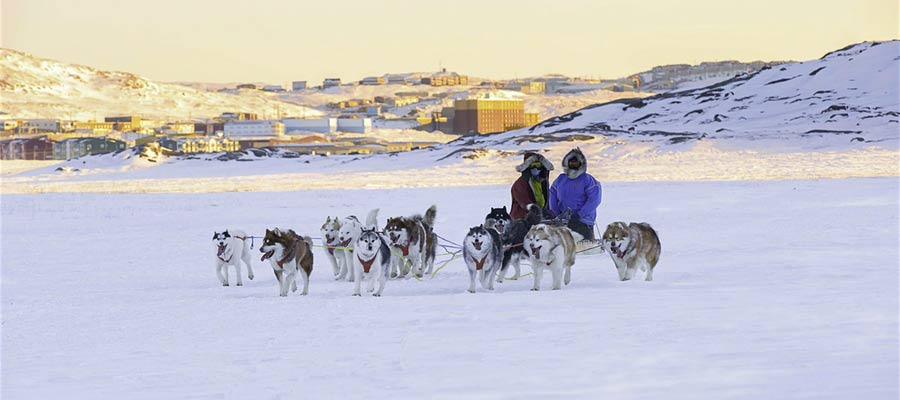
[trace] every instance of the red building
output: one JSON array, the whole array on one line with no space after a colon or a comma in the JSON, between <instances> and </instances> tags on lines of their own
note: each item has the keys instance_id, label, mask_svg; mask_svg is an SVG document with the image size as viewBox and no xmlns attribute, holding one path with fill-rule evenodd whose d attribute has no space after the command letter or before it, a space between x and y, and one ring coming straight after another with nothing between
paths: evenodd
<instances>
[{"instance_id":1,"label":"red building","mask_svg":"<svg viewBox=\"0 0 900 400\"><path fill-rule=\"evenodd\" d=\"M15 160L49 160L53 159L53 142L44 136L39 138L17 139L0 142L0 159Z\"/></svg>"}]
</instances>

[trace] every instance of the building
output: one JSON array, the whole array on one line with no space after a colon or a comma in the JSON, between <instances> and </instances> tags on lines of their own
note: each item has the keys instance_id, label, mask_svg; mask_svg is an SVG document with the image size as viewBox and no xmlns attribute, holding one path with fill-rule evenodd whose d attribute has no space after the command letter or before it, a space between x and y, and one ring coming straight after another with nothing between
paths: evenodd
<instances>
[{"instance_id":1,"label":"building","mask_svg":"<svg viewBox=\"0 0 900 400\"><path fill-rule=\"evenodd\" d=\"M104 122L94 121L75 121L75 130L81 133L102 134L108 133L113 131L115 127L115 122Z\"/></svg>"},{"instance_id":2,"label":"building","mask_svg":"<svg viewBox=\"0 0 900 400\"><path fill-rule=\"evenodd\" d=\"M527 126L532 126L538 124L540 121L540 114L535 112L528 112L524 113L524 126L529 127Z\"/></svg>"},{"instance_id":3,"label":"building","mask_svg":"<svg viewBox=\"0 0 900 400\"><path fill-rule=\"evenodd\" d=\"M37 138L15 139L0 142L0 159L9 160L48 160L53 159L54 142L45 137L39 137Z\"/></svg>"},{"instance_id":4,"label":"building","mask_svg":"<svg viewBox=\"0 0 900 400\"><path fill-rule=\"evenodd\" d=\"M274 92L286 92L286 90L280 85L265 85L262 89L263 91Z\"/></svg>"},{"instance_id":5,"label":"building","mask_svg":"<svg viewBox=\"0 0 900 400\"><path fill-rule=\"evenodd\" d=\"M292 84L292 91L299 91L306 90L307 88L307 81L293 81Z\"/></svg>"},{"instance_id":6,"label":"building","mask_svg":"<svg viewBox=\"0 0 900 400\"><path fill-rule=\"evenodd\" d=\"M60 131L60 121L53 119L27 119L22 121L19 127L26 132L51 132L55 133Z\"/></svg>"},{"instance_id":7,"label":"building","mask_svg":"<svg viewBox=\"0 0 900 400\"><path fill-rule=\"evenodd\" d=\"M365 108L365 112L367 116L373 117L377 117L382 116L382 106L380 105L371 105L366 107Z\"/></svg>"},{"instance_id":8,"label":"building","mask_svg":"<svg viewBox=\"0 0 900 400\"><path fill-rule=\"evenodd\" d=\"M257 87L255 84L251 84L247 83L249 84L240 84L235 87L238 89L257 89Z\"/></svg>"},{"instance_id":9,"label":"building","mask_svg":"<svg viewBox=\"0 0 900 400\"><path fill-rule=\"evenodd\" d=\"M422 84L434 86L447 86L468 85L468 77L466 76L455 73L439 73L441 74L436 74L430 77L424 77L420 80Z\"/></svg>"},{"instance_id":10,"label":"building","mask_svg":"<svg viewBox=\"0 0 900 400\"><path fill-rule=\"evenodd\" d=\"M519 99L498 99L486 98L484 99L471 99L455 100L454 105L454 116L453 121L454 133L464 135L494 133L525 127L524 101Z\"/></svg>"},{"instance_id":11,"label":"building","mask_svg":"<svg viewBox=\"0 0 900 400\"><path fill-rule=\"evenodd\" d=\"M227 112L222 114L217 118L220 120L257 120L258 118L257 114L253 113L239 112Z\"/></svg>"},{"instance_id":12,"label":"building","mask_svg":"<svg viewBox=\"0 0 900 400\"><path fill-rule=\"evenodd\" d=\"M162 127L161 131L166 134L179 134L183 135L195 133L195 123L191 122L172 122Z\"/></svg>"},{"instance_id":13,"label":"building","mask_svg":"<svg viewBox=\"0 0 900 400\"><path fill-rule=\"evenodd\" d=\"M417 103L421 100L416 97L394 97L385 99L384 104L390 107L394 108L401 107Z\"/></svg>"},{"instance_id":14,"label":"building","mask_svg":"<svg viewBox=\"0 0 900 400\"><path fill-rule=\"evenodd\" d=\"M55 143L53 147L53 159L65 159L67 160L80 157L85 155L102 154L125 150L126 146L125 142L121 140L110 139L103 137L91 137L87 138L76 138L68 139Z\"/></svg>"},{"instance_id":15,"label":"building","mask_svg":"<svg viewBox=\"0 0 900 400\"><path fill-rule=\"evenodd\" d=\"M224 123L220 122L207 122L205 123L194 123L194 133L202 133L208 135L215 135L224 134Z\"/></svg>"},{"instance_id":16,"label":"building","mask_svg":"<svg viewBox=\"0 0 900 400\"><path fill-rule=\"evenodd\" d=\"M301 132L330 133L335 133L337 130L337 118L322 118L306 119L289 118L281 120L283 121L285 134L294 135Z\"/></svg>"},{"instance_id":17,"label":"building","mask_svg":"<svg viewBox=\"0 0 900 400\"><path fill-rule=\"evenodd\" d=\"M193 137L189 138L183 138L175 140L176 146L176 151L180 151L184 153L204 153L227 152L236 151L240 149L239 142L225 138L203 137Z\"/></svg>"},{"instance_id":18,"label":"building","mask_svg":"<svg viewBox=\"0 0 900 400\"><path fill-rule=\"evenodd\" d=\"M284 135L284 124L278 121L268 120L238 120L236 121L229 121L224 124L224 135L229 138L250 137L275 137Z\"/></svg>"},{"instance_id":19,"label":"building","mask_svg":"<svg viewBox=\"0 0 900 400\"><path fill-rule=\"evenodd\" d=\"M362 85L382 85L386 84L386 82L385 78L381 77L367 77L360 81L361 86Z\"/></svg>"},{"instance_id":20,"label":"building","mask_svg":"<svg viewBox=\"0 0 900 400\"><path fill-rule=\"evenodd\" d=\"M520 81L510 82L502 86L503 89L508 90L519 91L523 93L530 94L541 94L545 93L546 89L546 83L542 81Z\"/></svg>"},{"instance_id":21,"label":"building","mask_svg":"<svg viewBox=\"0 0 900 400\"><path fill-rule=\"evenodd\" d=\"M110 122L114 123L114 129L118 131L139 131L142 127L142 121L140 116L132 115L134 116L125 116L105 117L104 120L106 122Z\"/></svg>"},{"instance_id":22,"label":"building","mask_svg":"<svg viewBox=\"0 0 900 400\"><path fill-rule=\"evenodd\" d=\"M369 133L372 129L372 118L337 118L337 131L341 132L356 133Z\"/></svg>"},{"instance_id":23,"label":"building","mask_svg":"<svg viewBox=\"0 0 900 400\"><path fill-rule=\"evenodd\" d=\"M323 82L323 88L327 88L340 86L341 84L341 79L339 78L325 78Z\"/></svg>"},{"instance_id":24,"label":"building","mask_svg":"<svg viewBox=\"0 0 900 400\"><path fill-rule=\"evenodd\" d=\"M5 131L11 131L16 129L19 125L19 121L17 120L9 120L6 119L2 120L2 130Z\"/></svg>"}]
</instances>

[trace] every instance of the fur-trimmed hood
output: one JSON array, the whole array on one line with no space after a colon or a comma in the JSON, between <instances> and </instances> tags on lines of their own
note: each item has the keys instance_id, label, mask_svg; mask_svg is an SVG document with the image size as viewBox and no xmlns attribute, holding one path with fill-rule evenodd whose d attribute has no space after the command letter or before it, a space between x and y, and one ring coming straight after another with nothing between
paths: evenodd
<instances>
[{"instance_id":1,"label":"fur-trimmed hood","mask_svg":"<svg viewBox=\"0 0 900 400\"><path fill-rule=\"evenodd\" d=\"M575 179L586 172L586 159L580 148L576 148L572 150L563 158L562 162L562 166L563 170L567 176L571 179ZM572 159L578 159L581 163L581 167L574 170L568 167L568 162Z\"/></svg>"},{"instance_id":2,"label":"fur-trimmed hood","mask_svg":"<svg viewBox=\"0 0 900 400\"><path fill-rule=\"evenodd\" d=\"M521 173L528 169L533 162L540 162L544 169L551 172L554 168L552 164L546 158L539 154L534 152L525 152L524 155L524 161L516 167L516 171Z\"/></svg>"}]
</instances>

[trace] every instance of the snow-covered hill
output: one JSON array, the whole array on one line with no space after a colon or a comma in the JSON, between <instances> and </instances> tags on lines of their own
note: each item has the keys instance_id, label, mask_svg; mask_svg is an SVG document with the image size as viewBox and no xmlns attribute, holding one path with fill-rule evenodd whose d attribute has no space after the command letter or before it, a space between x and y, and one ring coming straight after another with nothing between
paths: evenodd
<instances>
[{"instance_id":1,"label":"snow-covered hill","mask_svg":"<svg viewBox=\"0 0 900 400\"><path fill-rule=\"evenodd\" d=\"M295 116L313 116L322 114L316 110L282 101L276 96L262 91L243 91L236 95L199 90L180 85L158 82L130 73L98 70L90 67L65 63L36 57L26 53L8 49L0 49L0 110L14 118L96 119L111 115L139 114L146 118L172 119L205 118L216 116L223 112L234 111L252 112L273 117L280 113Z\"/></svg>"},{"instance_id":2,"label":"snow-covered hill","mask_svg":"<svg viewBox=\"0 0 900 400\"><path fill-rule=\"evenodd\" d=\"M590 107L547 121L529 130L529 134L550 135L578 133L582 134L664 136L673 142L702 138L775 138L792 139L811 136L844 136L843 143L853 140L869 142L896 141L900 124L900 102L898 98L898 69L900 65L900 41L860 43L832 52L817 60L787 64L738 77L706 87L667 93L643 99L617 101Z\"/></svg>"}]
</instances>

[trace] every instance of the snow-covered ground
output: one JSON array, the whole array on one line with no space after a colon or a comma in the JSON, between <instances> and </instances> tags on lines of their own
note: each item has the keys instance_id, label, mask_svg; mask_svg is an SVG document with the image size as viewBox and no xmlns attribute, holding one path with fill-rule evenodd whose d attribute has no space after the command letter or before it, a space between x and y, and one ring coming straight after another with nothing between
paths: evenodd
<instances>
[{"instance_id":1,"label":"snow-covered ground","mask_svg":"<svg viewBox=\"0 0 900 400\"><path fill-rule=\"evenodd\" d=\"M890 178L787 181L606 183L599 218L602 224L617 220L649 222L660 232L663 253L653 282L619 282L606 254L577 258L572 284L559 291L530 292L530 277L500 284L495 292L465 293L468 277L460 260L452 262L432 279L389 281L383 298L351 298L351 284L335 281L319 248L309 295L278 298L271 270L254 256L255 279L240 287L221 287L214 276L212 231L235 226L258 236L272 226L290 227L315 237L326 215L363 214L372 207L381 207L381 218L424 211L431 204L438 205L436 232L458 242L470 226L479 224L490 206L508 204L508 185L384 190L322 190L266 193L2 195L2 233L2 399L319 398L568 398L896 399L898 395L898 179Z\"/></svg>"}]
</instances>

